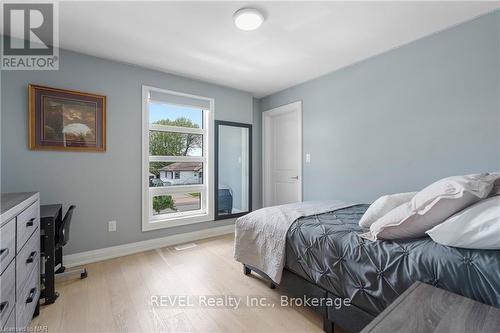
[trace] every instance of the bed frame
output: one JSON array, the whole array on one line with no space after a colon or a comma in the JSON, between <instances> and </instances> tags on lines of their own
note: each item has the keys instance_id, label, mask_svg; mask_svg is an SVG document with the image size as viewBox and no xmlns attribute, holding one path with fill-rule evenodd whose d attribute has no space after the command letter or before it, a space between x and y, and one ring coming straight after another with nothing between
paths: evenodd
<instances>
[{"instance_id":1,"label":"bed frame","mask_svg":"<svg viewBox=\"0 0 500 333\"><path fill-rule=\"evenodd\" d=\"M352 304L350 306L337 309L334 307L323 306L311 307L322 315L323 319L323 330L328 333L333 333L335 324L343 329L353 333L361 331L367 324L375 318L374 316ZM275 284L265 273L249 265L243 264L243 273L248 276L253 271L259 275L268 282L271 289L278 287L294 297L301 297L305 296L309 297L326 298L336 299L340 297L307 280L293 272L285 268L279 285Z\"/></svg>"}]
</instances>

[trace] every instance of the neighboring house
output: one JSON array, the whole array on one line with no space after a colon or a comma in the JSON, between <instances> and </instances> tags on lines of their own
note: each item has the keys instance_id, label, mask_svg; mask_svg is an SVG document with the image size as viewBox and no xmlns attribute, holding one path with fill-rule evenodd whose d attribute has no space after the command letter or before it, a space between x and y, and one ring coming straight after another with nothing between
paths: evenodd
<instances>
[{"instance_id":1,"label":"neighboring house","mask_svg":"<svg viewBox=\"0 0 500 333\"><path fill-rule=\"evenodd\" d=\"M173 185L179 185L198 184L202 184L202 163L192 162L176 162L164 167L160 169L160 178L166 186Z\"/></svg>"}]
</instances>

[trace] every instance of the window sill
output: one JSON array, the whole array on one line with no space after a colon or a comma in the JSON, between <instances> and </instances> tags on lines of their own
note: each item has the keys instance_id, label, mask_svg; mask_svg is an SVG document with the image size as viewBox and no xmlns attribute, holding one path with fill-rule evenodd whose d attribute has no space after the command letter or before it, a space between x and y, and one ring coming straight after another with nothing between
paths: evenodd
<instances>
[{"instance_id":1,"label":"window sill","mask_svg":"<svg viewBox=\"0 0 500 333\"><path fill-rule=\"evenodd\" d=\"M142 232L154 230L163 229L185 225L200 223L207 222L213 222L214 218L208 214L204 213L206 214L201 214L185 216L175 217L175 218L152 220L143 221L142 228Z\"/></svg>"}]
</instances>

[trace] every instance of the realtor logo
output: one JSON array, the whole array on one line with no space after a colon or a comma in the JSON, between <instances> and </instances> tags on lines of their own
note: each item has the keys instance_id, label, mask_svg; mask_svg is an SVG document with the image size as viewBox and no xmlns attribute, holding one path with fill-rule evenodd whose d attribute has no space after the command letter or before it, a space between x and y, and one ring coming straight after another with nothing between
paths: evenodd
<instances>
[{"instance_id":1,"label":"realtor logo","mask_svg":"<svg viewBox=\"0 0 500 333\"><path fill-rule=\"evenodd\" d=\"M2 3L3 32L1 70L57 70L59 65L57 5L56 2L35 3L17 2Z\"/></svg>"}]
</instances>

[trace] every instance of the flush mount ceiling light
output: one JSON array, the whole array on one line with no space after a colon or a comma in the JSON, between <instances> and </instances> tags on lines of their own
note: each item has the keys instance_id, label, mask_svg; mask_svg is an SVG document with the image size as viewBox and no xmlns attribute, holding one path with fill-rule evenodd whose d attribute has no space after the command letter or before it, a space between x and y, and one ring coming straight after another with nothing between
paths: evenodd
<instances>
[{"instance_id":1,"label":"flush mount ceiling light","mask_svg":"<svg viewBox=\"0 0 500 333\"><path fill-rule=\"evenodd\" d=\"M243 8L235 12L234 17L234 22L237 28L246 31L250 31L255 30L260 27L264 20L263 14L257 10L252 8Z\"/></svg>"}]
</instances>

